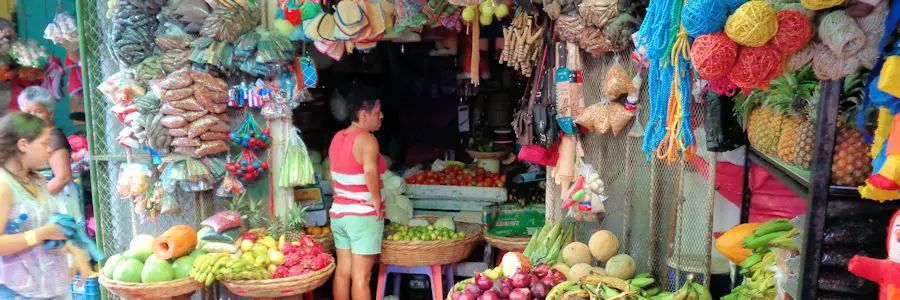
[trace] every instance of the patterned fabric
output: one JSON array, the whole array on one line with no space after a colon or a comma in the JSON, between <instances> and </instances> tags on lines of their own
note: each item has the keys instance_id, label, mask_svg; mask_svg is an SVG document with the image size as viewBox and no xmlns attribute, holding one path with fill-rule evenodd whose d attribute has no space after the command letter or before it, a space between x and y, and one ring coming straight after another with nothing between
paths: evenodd
<instances>
[{"instance_id":1,"label":"patterned fabric","mask_svg":"<svg viewBox=\"0 0 900 300\"><path fill-rule=\"evenodd\" d=\"M305 88L313 88L317 85L318 77L315 65L313 61L310 57L304 57L300 59Z\"/></svg>"},{"instance_id":2,"label":"patterned fabric","mask_svg":"<svg viewBox=\"0 0 900 300\"><path fill-rule=\"evenodd\" d=\"M70 283L67 276L48 276L48 274L68 274L68 263L64 252L60 250L47 250L43 247L38 246L27 249L13 255L0 256L0 284L11 290L22 297L35 298L51 298L69 294ZM28 215L28 219L22 225L22 230L26 231L35 229L47 223L51 215L58 211L44 185L40 182L41 189L37 200L32 196L8 173L0 168L0 182L8 183L13 193L14 199L9 216L17 216L24 213Z\"/></svg>"}]
</instances>

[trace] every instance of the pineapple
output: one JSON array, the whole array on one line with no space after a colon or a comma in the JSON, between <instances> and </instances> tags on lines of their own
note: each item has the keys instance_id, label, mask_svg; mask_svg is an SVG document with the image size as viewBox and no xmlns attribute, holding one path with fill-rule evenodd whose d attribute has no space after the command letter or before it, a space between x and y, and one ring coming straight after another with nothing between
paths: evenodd
<instances>
[{"instance_id":1,"label":"pineapple","mask_svg":"<svg viewBox=\"0 0 900 300\"><path fill-rule=\"evenodd\" d=\"M245 193L240 194L242 195L236 197L228 203L227 208L240 214L243 221L248 228L254 229L265 228L271 225L266 211L263 207L262 200L253 200Z\"/></svg>"},{"instance_id":2,"label":"pineapple","mask_svg":"<svg viewBox=\"0 0 900 300\"><path fill-rule=\"evenodd\" d=\"M304 228L307 226L305 218L307 207L299 205L295 205L291 210L286 218L278 218L269 228L269 234L275 237L284 235L287 241L291 242L296 241L304 234Z\"/></svg>"},{"instance_id":3,"label":"pineapple","mask_svg":"<svg viewBox=\"0 0 900 300\"><path fill-rule=\"evenodd\" d=\"M793 158L791 162L796 166L806 170L811 169L813 154L813 143L815 142L816 128L816 109L819 99L818 88L812 96L806 100L806 115L803 122L797 127L792 149Z\"/></svg>"},{"instance_id":4,"label":"pineapple","mask_svg":"<svg viewBox=\"0 0 900 300\"><path fill-rule=\"evenodd\" d=\"M865 91L865 81L866 75L862 73L854 73L844 78L843 86L839 109L841 114L838 123L838 134L836 138L832 167L832 175L831 182L836 185L847 186L857 186L863 184L872 171L870 152L870 146L864 139L860 130L856 125L855 118L860 112L860 103Z\"/></svg>"},{"instance_id":5,"label":"pineapple","mask_svg":"<svg viewBox=\"0 0 900 300\"><path fill-rule=\"evenodd\" d=\"M803 126L806 120L807 103L815 96L818 83L810 67L807 66L795 72L785 74L772 81L770 92L766 100L767 104L782 116L781 134L776 149L777 157L784 162L793 165L799 164L795 160L795 154L797 138L802 133L797 129Z\"/></svg>"}]
</instances>

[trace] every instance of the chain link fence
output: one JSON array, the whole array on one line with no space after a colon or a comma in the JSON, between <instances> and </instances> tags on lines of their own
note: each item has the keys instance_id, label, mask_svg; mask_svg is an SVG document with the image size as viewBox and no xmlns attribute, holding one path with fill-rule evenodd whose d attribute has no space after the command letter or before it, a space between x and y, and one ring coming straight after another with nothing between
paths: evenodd
<instances>
[{"instance_id":1,"label":"chain link fence","mask_svg":"<svg viewBox=\"0 0 900 300\"><path fill-rule=\"evenodd\" d=\"M608 198L605 204L607 215L601 224L578 223L578 240L587 241L592 233L599 229L610 230L620 239L620 253L628 253L635 259L638 272L650 272L670 290L678 286L669 279L686 277L684 270L703 275L704 280L709 278L710 253L712 238L712 222L715 172L714 165L705 163L715 161L715 155L705 150L705 143L701 131L695 131L695 138L698 143L697 157L687 161L683 159L671 165L654 157L649 157L642 152L643 124L647 123L649 109L647 103L648 88L644 83L640 92L639 110L630 134L627 128L619 136L590 134L581 139L585 152L584 162L593 165L604 181ZM636 65L625 52L615 55L595 58L584 53L584 93L586 106L600 102L601 88L606 78L607 70L617 60L628 70L636 70ZM550 179L547 185L547 205L559 205L560 194L559 186ZM696 103L691 107L695 126L702 124L703 111L701 105ZM669 266L675 267L675 274L669 274Z\"/></svg>"},{"instance_id":2,"label":"chain link fence","mask_svg":"<svg viewBox=\"0 0 900 300\"><path fill-rule=\"evenodd\" d=\"M203 218L212 214L214 210L213 199L210 192L202 194L179 192L175 195L183 212L177 215L161 215L154 221L141 222L139 215L133 212L133 206L129 199L119 198L114 191L120 165L128 160L126 150L115 142L115 138L123 127L113 116L109 109L112 105L97 88L104 79L120 70L109 49L114 45L107 37L112 22L106 17L107 7L107 0L77 0L78 21L82 41L81 48L85 99L86 105L88 140L90 145L92 198L95 204L94 214L102 249L108 254L119 253L127 249L134 234L146 234L157 235L176 224L198 225ZM134 157L144 157L136 153ZM216 203L219 207L224 204Z\"/></svg>"}]
</instances>

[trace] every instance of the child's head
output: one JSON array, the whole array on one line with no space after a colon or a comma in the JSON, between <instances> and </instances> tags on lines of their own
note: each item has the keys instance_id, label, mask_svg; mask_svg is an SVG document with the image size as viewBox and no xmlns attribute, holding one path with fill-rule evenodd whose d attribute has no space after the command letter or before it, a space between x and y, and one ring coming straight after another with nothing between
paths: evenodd
<instances>
[{"instance_id":1,"label":"child's head","mask_svg":"<svg viewBox=\"0 0 900 300\"><path fill-rule=\"evenodd\" d=\"M22 167L29 171L33 171L46 165L49 160L51 153L51 149L49 146L49 133L50 127L48 123L36 116L19 112L14 112L0 118L0 164L5 164L11 160L18 160Z\"/></svg>"}]
</instances>

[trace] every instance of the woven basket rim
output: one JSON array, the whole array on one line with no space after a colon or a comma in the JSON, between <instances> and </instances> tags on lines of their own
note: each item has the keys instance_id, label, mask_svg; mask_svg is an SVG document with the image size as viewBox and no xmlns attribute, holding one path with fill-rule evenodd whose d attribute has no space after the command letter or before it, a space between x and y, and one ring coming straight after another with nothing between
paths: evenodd
<instances>
[{"instance_id":1,"label":"woven basket rim","mask_svg":"<svg viewBox=\"0 0 900 300\"><path fill-rule=\"evenodd\" d=\"M329 265L324 268L320 270L309 273L302 275L275 279L253 280L245 280L223 281L221 282L227 285L241 286L246 285L270 285L272 284L304 282L308 279L318 277L323 274L327 274L333 272L336 267L334 260Z\"/></svg>"},{"instance_id":2,"label":"woven basket rim","mask_svg":"<svg viewBox=\"0 0 900 300\"><path fill-rule=\"evenodd\" d=\"M530 237L501 237L488 234L484 232L484 237L487 242L491 245L502 250L510 251L511 250L521 250L525 248L530 241Z\"/></svg>"},{"instance_id":3,"label":"woven basket rim","mask_svg":"<svg viewBox=\"0 0 900 300\"><path fill-rule=\"evenodd\" d=\"M185 286L194 283L202 285L200 282L190 278L185 278L169 281L154 283L132 283L114 280L110 279L101 273L99 276L98 274L99 282L105 287L109 286L113 287L134 288L154 288L154 289L162 287L177 286Z\"/></svg>"}]
</instances>

